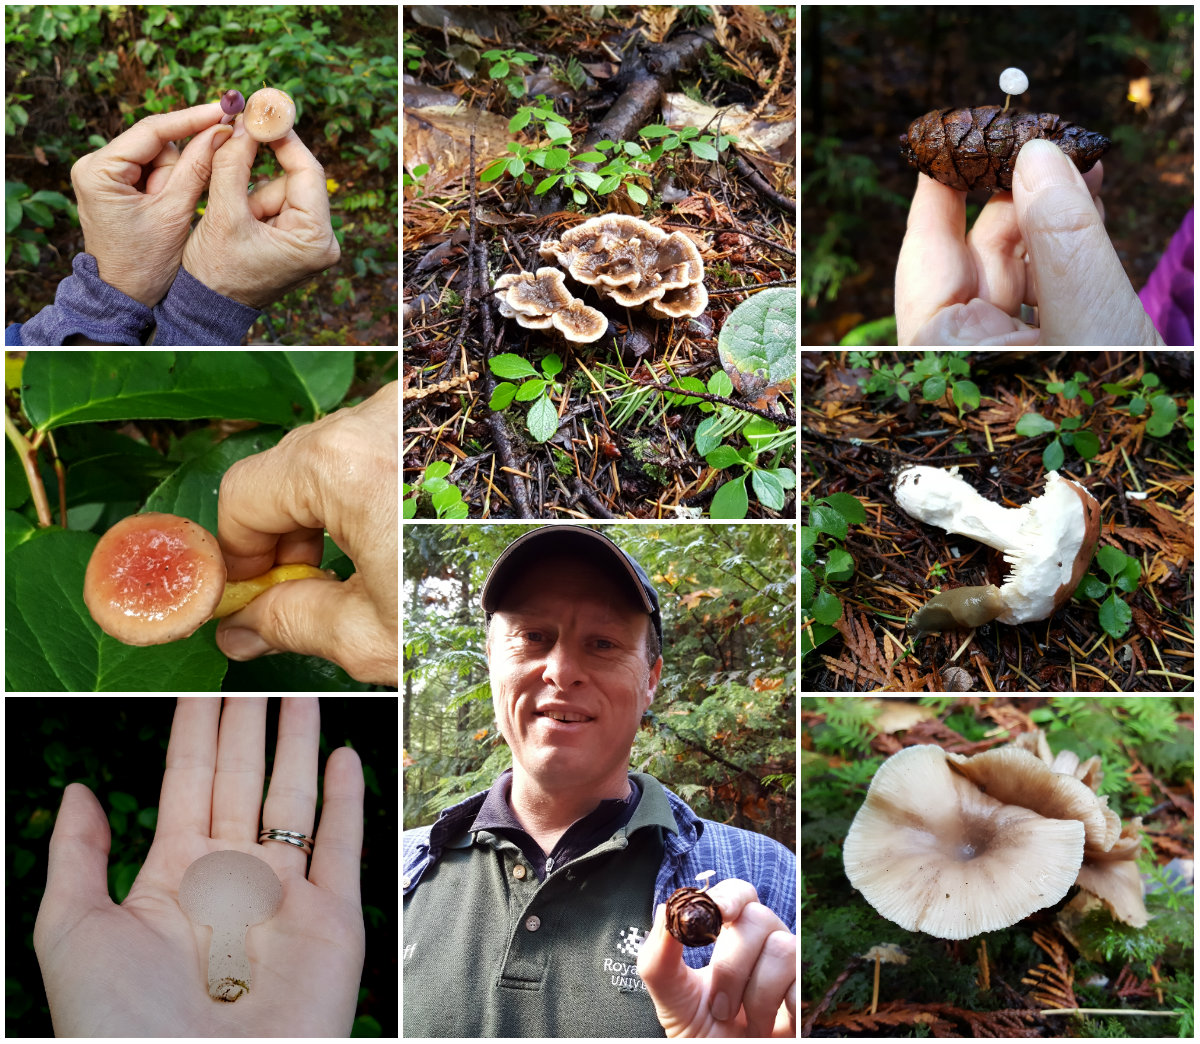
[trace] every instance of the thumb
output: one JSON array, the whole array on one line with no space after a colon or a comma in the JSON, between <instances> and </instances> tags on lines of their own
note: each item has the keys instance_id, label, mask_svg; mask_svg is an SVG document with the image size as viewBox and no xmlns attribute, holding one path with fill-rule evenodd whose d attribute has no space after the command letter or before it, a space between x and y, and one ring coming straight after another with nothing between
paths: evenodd
<instances>
[{"instance_id":1,"label":"thumb","mask_svg":"<svg viewBox=\"0 0 1200 1044\"><path fill-rule=\"evenodd\" d=\"M1016 214L1029 257L1041 323L1041 344L1135 345L1159 343L1152 324L1141 305L1109 239L1099 213L1081 174L1057 146L1045 140L1034 140L1021 147L1012 184Z\"/></svg>"},{"instance_id":2,"label":"thumb","mask_svg":"<svg viewBox=\"0 0 1200 1044\"><path fill-rule=\"evenodd\" d=\"M683 945L666 930L665 904L660 904L656 912L653 926L638 955L637 970L653 1001L659 1021L669 1036L677 1035L693 1022L701 1006L703 995L697 983L697 974L682 961Z\"/></svg>"},{"instance_id":3,"label":"thumb","mask_svg":"<svg viewBox=\"0 0 1200 1044\"><path fill-rule=\"evenodd\" d=\"M360 572L343 581L316 579L291 580L271 588L222 622L217 631L217 644L230 659L248 660L272 651L286 651L316 656L335 662L358 680L392 685L396 674L394 636L389 636L371 602Z\"/></svg>"},{"instance_id":4,"label":"thumb","mask_svg":"<svg viewBox=\"0 0 1200 1044\"><path fill-rule=\"evenodd\" d=\"M199 199L209 184L215 154L230 138L230 128L225 125L217 125L192 139L183 151L172 168L163 195L172 205L189 214L194 210Z\"/></svg>"},{"instance_id":5,"label":"thumb","mask_svg":"<svg viewBox=\"0 0 1200 1044\"><path fill-rule=\"evenodd\" d=\"M259 143L246 132L243 121L239 118L233 125L233 130L227 141L212 157L212 172L209 190L209 207L228 212L231 221L240 222L251 220L251 211L248 199L248 190L252 169L257 155Z\"/></svg>"},{"instance_id":6,"label":"thumb","mask_svg":"<svg viewBox=\"0 0 1200 1044\"><path fill-rule=\"evenodd\" d=\"M84 784L72 783L66 787L49 844L47 882L35 927L35 943L39 949L51 944L90 910L111 905L107 887L107 865L111 836L107 818L93 793Z\"/></svg>"}]
</instances>

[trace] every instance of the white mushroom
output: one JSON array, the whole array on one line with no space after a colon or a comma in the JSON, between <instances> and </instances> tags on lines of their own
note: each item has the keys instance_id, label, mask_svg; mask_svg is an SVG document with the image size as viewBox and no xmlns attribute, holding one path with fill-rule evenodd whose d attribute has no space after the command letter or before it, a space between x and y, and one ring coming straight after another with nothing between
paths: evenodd
<instances>
[{"instance_id":1,"label":"white mushroom","mask_svg":"<svg viewBox=\"0 0 1200 1044\"><path fill-rule=\"evenodd\" d=\"M274 871L267 863L249 854L228 850L210 853L194 861L185 871L179 889L178 902L195 925L212 925L212 934L208 962L208 986L210 998L233 1003L250 988L251 970L245 946L248 929L273 917L282 902L282 886Z\"/></svg>"},{"instance_id":2,"label":"white mushroom","mask_svg":"<svg viewBox=\"0 0 1200 1044\"><path fill-rule=\"evenodd\" d=\"M975 627L994 619L1011 625L1047 619L1069 600L1087 568L1099 537L1100 519L1099 503L1080 485L1049 471L1044 493L1021 508L1006 509L984 498L959 476L955 467L949 471L917 465L900 472L894 490L897 503L908 515L956 534L967 536L1002 551L1011 569L1002 586L962 587L936 596L914 615L909 630L930 631Z\"/></svg>"}]
</instances>

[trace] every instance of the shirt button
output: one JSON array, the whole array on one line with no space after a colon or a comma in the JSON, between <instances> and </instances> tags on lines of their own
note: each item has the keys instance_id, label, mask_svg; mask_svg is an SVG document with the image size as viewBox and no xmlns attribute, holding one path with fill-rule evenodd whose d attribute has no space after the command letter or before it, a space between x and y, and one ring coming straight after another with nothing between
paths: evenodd
<instances>
[{"instance_id":1,"label":"shirt button","mask_svg":"<svg viewBox=\"0 0 1200 1044\"><path fill-rule=\"evenodd\" d=\"M530 932L534 932L538 931L541 925L541 918L535 915L527 918L525 922L526 929Z\"/></svg>"},{"instance_id":2,"label":"shirt button","mask_svg":"<svg viewBox=\"0 0 1200 1044\"><path fill-rule=\"evenodd\" d=\"M516 879L522 880L526 877L527 871L526 867L522 864L517 864L513 870L513 874Z\"/></svg>"}]
</instances>

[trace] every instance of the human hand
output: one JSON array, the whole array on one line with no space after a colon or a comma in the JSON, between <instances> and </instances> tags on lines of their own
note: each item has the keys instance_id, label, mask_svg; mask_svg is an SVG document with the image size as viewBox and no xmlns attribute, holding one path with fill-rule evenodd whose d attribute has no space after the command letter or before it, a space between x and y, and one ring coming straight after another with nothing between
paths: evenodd
<instances>
[{"instance_id":1,"label":"human hand","mask_svg":"<svg viewBox=\"0 0 1200 1044\"><path fill-rule=\"evenodd\" d=\"M920 174L897 267L895 293L898 342L902 345L1162 345L1161 341L1130 283L1103 226L1103 206L1098 197L1104 169L1099 162L1083 176L1053 142L1029 141L1018 154L1012 192L997 193L985 206L965 239L965 195ZM1018 318L1021 303L1038 306L1040 327L1029 326Z\"/></svg>"},{"instance_id":2,"label":"human hand","mask_svg":"<svg viewBox=\"0 0 1200 1044\"><path fill-rule=\"evenodd\" d=\"M71 174L86 251L96 257L99 274L105 282L151 308L166 294L179 268L195 207L210 177L214 153L229 139L231 127L219 125L222 114L219 102L146 117L100 149L79 159L72 167ZM195 135L181 154L172 141Z\"/></svg>"},{"instance_id":3,"label":"human hand","mask_svg":"<svg viewBox=\"0 0 1200 1044\"><path fill-rule=\"evenodd\" d=\"M289 433L276 447L238 462L223 476L219 497L219 536L231 580L259 575L277 564L301 562L319 566L323 549L323 529L354 562L357 571L342 584L306 579L277 585L222 622L217 631L217 644L231 659L242 660L281 650L313 654L337 663L359 681L395 686L398 678L398 382L391 382L360 406L344 409Z\"/></svg>"},{"instance_id":4,"label":"human hand","mask_svg":"<svg viewBox=\"0 0 1200 1044\"><path fill-rule=\"evenodd\" d=\"M182 265L191 275L221 295L255 308L264 308L315 274L339 262L340 249L332 228L324 170L292 129L285 137L270 143L285 174L246 194L259 143L247 134L242 118L237 119L228 148L214 165L206 212L188 239Z\"/></svg>"},{"instance_id":5,"label":"human hand","mask_svg":"<svg viewBox=\"0 0 1200 1044\"><path fill-rule=\"evenodd\" d=\"M362 839L364 780L358 756L350 747L333 751L326 764L322 816L307 874L304 851L278 842L257 843L262 802L262 824L312 835L316 805L319 713L316 699L285 699L281 706L277 749L269 790L263 803L266 698L229 698L222 716L220 699L180 699L171 728L154 842L126 900L118 907L109 899L106 877L110 832L105 813L90 790L77 782L67 786L50 841L47 885L33 931L56 1036L192 1037L350 1035L366 945L359 882ZM283 903L274 918L251 928L246 940L252 968L249 993L230 1004L211 999L208 989L208 928L194 927L177 902L178 886L187 867L202 855L228 848L250 853L272 865L283 886Z\"/></svg>"},{"instance_id":6,"label":"human hand","mask_svg":"<svg viewBox=\"0 0 1200 1044\"><path fill-rule=\"evenodd\" d=\"M659 905L651 932L641 948L636 967L655 1004L657 1016L668 1037L794 1037L796 1033L796 939L772 909L760 904L754 886L744 881L729 878L706 890L720 908L725 923L716 941L709 966L695 971L682 962L683 946L666 930L665 905Z\"/></svg>"}]
</instances>

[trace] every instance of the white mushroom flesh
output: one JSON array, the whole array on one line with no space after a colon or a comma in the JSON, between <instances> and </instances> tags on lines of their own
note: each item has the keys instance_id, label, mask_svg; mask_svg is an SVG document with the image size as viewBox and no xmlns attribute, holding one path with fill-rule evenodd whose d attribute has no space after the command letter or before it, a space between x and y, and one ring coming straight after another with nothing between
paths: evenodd
<instances>
[{"instance_id":1,"label":"white mushroom flesh","mask_svg":"<svg viewBox=\"0 0 1200 1044\"><path fill-rule=\"evenodd\" d=\"M895 493L897 503L908 515L955 534L966 536L1000 550L1011 568L1000 591L1007 609L996 618L1009 625L1046 619L1070 597L1086 569L1099 534L1099 504L1081 485L1048 471L1044 493L1022 507L1009 509L987 500L957 474L957 468L946 471L921 465L903 470L897 478Z\"/></svg>"},{"instance_id":2,"label":"white mushroom flesh","mask_svg":"<svg viewBox=\"0 0 1200 1044\"><path fill-rule=\"evenodd\" d=\"M246 951L246 937L249 928L268 920L276 913L282 901L282 885L272 868L262 860L245 853L230 850L210 853L193 862L184 873L179 890L179 903L194 925L211 925L212 933L208 961L208 987L210 998L232 1003L251 988L251 967Z\"/></svg>"}]
</instances>

